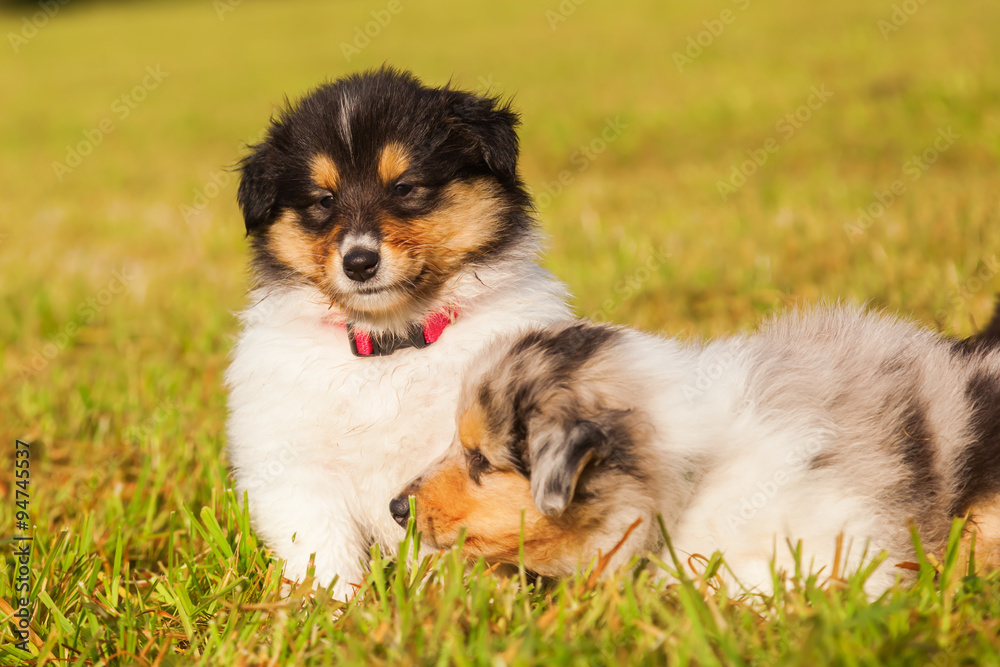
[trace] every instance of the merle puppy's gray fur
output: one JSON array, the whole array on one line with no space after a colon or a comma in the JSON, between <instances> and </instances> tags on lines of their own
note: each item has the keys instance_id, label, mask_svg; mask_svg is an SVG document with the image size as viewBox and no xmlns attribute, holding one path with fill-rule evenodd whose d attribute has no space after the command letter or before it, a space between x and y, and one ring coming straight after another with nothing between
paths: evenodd
<instances>
[{"instance_id":1,"label":"merle puppy's gray fur","mask_svg":"<svg viewBox=\"0 0 1000 667\"><path fill-rule=\"evenodd\" d=\"M969 515L980 533L979 556L996 555L1000 526L1000 312L982 333L964 341L945 338L905 320L857 308L841 307L795 312L771 320L758 333L694 345L615 327L582 322L551 325L510 338L468 375L459 412L459 431L451 450L403 492L416 496L418 526L434 547L448 547L466 525L466 549L500 562L516 559L521 542L528 566L544 574L566 575L590 558L612 550L636 519L643 520L611 562L619 565L635 555L663 549L655 515L661 514L681 558L722 551L733 578L747 588L769 586L772 559L788 573L795 565L786 541L802 541L803 565L832 574L836 563L852 568L883 550L890 556L868 581L873 593L892 583L900 571L892 565L915 558L909 527L914 522L929 553L943 550L954 517ZM846 553L837 553L838 536L843 534Z\"/></svg>"}]
</instances>

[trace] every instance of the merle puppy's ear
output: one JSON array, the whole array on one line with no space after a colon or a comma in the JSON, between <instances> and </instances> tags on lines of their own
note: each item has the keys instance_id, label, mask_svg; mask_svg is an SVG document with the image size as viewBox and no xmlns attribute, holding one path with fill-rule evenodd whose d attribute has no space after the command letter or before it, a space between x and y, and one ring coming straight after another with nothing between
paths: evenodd
<instances>
[{"instance_id":1,"label":"merle puppy's ear","mask_svg":"<svg viewBox=\"0 0 1000 667\"><path fill-rule=\"evenodd\" d=\"M238 202L244 217L247 234L251 234L267 225L273 217L277 196L277 189L275 181L274 164L271 148L266 141L251 147L253 151L240 162L241 177L237 195Z\"/></svg>"},{"instance_id":2,"label":"merle puppy's ear","mask_svg":"<svg viewBox=\"0 0 1000 667\"><path fill-rule=\"evenodd\" d=\"M520 123L518 114L512 110L511 106L497 98L485 97L462 91L450 91L450 114L461 132L467 158L483 162L502 183L515 180L519 150L516 128Z\"/></svg>"},{"instance_id":3,"label":"merle puppy's ear","mask_svg":"<svg viewBox=\"0 0 1000 667\"><path fill-rule=\"evenodd\" d=\"M539 511L548 516L557 517L563 514L572 501L580 475L589 464L600 461L606 454L609 443L608 435L597 423L585 420L558 423L546 418L536 418L528 428L528 452L531 462L530 485L534 502Z\"/></svg>"}]
</instances>

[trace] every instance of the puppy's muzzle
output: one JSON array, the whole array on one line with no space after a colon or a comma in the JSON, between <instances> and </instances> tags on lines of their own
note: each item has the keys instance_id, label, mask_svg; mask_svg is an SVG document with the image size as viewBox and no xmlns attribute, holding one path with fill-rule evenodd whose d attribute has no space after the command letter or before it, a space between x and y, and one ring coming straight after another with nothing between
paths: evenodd
<instances>
[{"instance_id":1,"label":"puppy's muzzle","mask_svg":"<svg viewBox=\"0 0 1000 667\"><path fill-rule=\"evenodd\" d=\"M405 528L410 515L410 511L409 498L408 494L404 493L391 501L389 505L390 512L394 520L401 526Z\"/></svg>"},{"instance_id":2,"label":"puppy's muzzle","mask_svg":"<svg viewBox=\"0 0 1000 667\"><path fill-rule=\"evenodd\" d=\"M372 278L377 272L380 260L379 254L371 250L361 248L357 248L348 252L343 258L343 268L346 275L352 280L358 282L364 282Z\"/></svg>"}]
</instances>

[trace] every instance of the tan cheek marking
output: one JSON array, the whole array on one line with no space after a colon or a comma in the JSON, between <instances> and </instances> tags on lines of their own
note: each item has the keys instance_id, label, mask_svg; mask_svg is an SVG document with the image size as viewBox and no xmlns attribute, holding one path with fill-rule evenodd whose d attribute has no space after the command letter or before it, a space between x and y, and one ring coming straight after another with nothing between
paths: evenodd
<instances>
[{"instance_id":1,"label":"tan cheek marking","mask_svg":"<svg viewBox=\"0 0 1000 667\"><path fill-rule=\"evenodd\" d=\"M335 164L331 158L324 154L317 154L312 159L310 163L311 173L314 183L319 187L331 191L336 191L339 186L339 172Z\"/></svg>"},{"instance_id":2,"label":"tan cheek marking","mask_svg":"<svg viewBox=\"0 0 1000 667\"><path fill-rule=\"evenodd\" d=\"M496 196L496 187L483 179L472 183L455 183L447 186L442 198L442 204L428 216L403 222L392 220L383 221L384 242L388 245L410 251L442 275L446 275L464 260L464 254L478 249L491 240L496 232L502 210Z\"/></svg>"},{"instance_id":3,"label":"tan cheek marking","mask_svg":"<svg viewBox=\"0 0 1000 667\"><path fill-rule=\"evenodd\" d=\"M411 235L422 243L435 246L449 253L457 255L478 249L490 240L497 230L499 216L496 186L484 180L448 185L442 199L443 205L425 218L412 221L410 225Z\"/></svg>"},{"instance_id":4,"label":"tan cheek marking","mask_svg":"<svg viewBox=\"0 0 1000 667\"><path fill-rule=\"evenodd\" d=\"M318 281L322 279L323 274L322 266L324 262L322 245L318 245L299 225L298 216L294 211L286 210L272 226L268 233L269 237L268 244L270 250L277 258L287 265L305 275Z\"/></svg>"},{"instance_id":5,"label":"tan cheek marking","mask_svg":"<svg viewBox=\"0 0 1000 667\"><path fill-rule=\"evenodd\" d=\"M408 153L402 145L397 143L390 143L383 148L380 154L377 169L378 176L383 183L387 185L394 183L409 167L410 161Z\"/></svg>"},{"instance_id":6,"label":"tan cheek marking","mask_svg":"<svg viewBox=\"0 0 1000 667\"><path fill-rule=\"evenodd\" d=\"M449 547L455 544L461 527L466 526L465 554L474 557L482 556L492 562L517 563L521 544L523 508L524 553L526 565L534 571L551 576L560 576L571 573L579 559L586 534L570 525L558 523L541 514L534 506L528 480L514 472L496 472L483 475L481 487L471 483L463 465L453 461L431 475L417 491L417 527L439 547Z\"/></svg>"},{"instance_id":7,"label":"tan cheek marking","mask_svg":"<svg viewBox=\"0 0 1000 667\"><path fill-rule=\"evenodd\" d=\"M464 524L471 500L468 494L469 480L465 469L457 457L445 463L424 480L416 492L417 522L418 528L440 546L450 546L457 537L459 525Z\"/></svg>"},{"instance_id":8,"label":"tan cheek marking","mask_svg":"<svg viewBox=\"0 0 1000 667\"><path fill-rule=\"evenodd\" d=\"M468 408L460 417L458 430L461 443L464 448L472 450L482 447L488 432L484 411L478 401Z\"/></svg>"},{"instance_id":9,"label":"tan cheek marking","mask_svg":"<svg viewBox=\"0 0 1000 667\"><path fill-rule=\"evenodd\" d=\"M535 508L532 500L528 481L516 473L500 472L487 474L482 478L483 485L474 505L470 509L468 520L468 536L465 544L467 552L476 556L481 555L491 560L505 562L517 562L521 538L521 515L524 510L524 539L527 558L529 545L538 533L544 518Z\"/></svg>"},{"instance_id":10,"label":"tan cheek marking","mask_svg":"<svg viewBox=\"0 0 1000 667\"><path fill-rule=\"evenodd\" d=\"M515 472L499 472L483 476L483 486L475 488L466 519L469 533L465 543L467 553L494 561L513 563L518 561L522 540L522 530L525 563L530 569L543 574L560 575L568 573L578 560L584 535L568 523L558 523L543 515L536 508L532 499L529 481Z\"/></svg>"}]
</instances>

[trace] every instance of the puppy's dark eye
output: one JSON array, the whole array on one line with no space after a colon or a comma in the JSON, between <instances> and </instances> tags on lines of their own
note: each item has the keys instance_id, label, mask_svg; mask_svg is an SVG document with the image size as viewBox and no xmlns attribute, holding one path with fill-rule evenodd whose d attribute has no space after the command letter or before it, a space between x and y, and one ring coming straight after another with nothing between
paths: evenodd
<instances>
[{"instance_id":1,"label":"puppy's dark eye","mask_svg":"<svg viewBox=\"0 0 1000 667\"><path fill-rule=\"evenodd\" d=\"M320 199L318 203L322 208L326 209L330 209L334 204L334 196L328 195Z\"/></svg>"},{"instance_id":2,"label":"puppy's dark eye","mask_svg":"<svg viewBox=\"0 0 1000 667\"><path fill-rule=\"evenodd\" d=\"M397 183L393 189L393 194L400 197L405 197L413 190L413 186L409 184L403 183Z\"/></svg>"},{"instance_id":3,"label":"puppy's dark eye","mask_svg":"<svg viewBox=\"0 0 1000 667\"><path fill-rule=\"evenodd\" d=\"M490 465L488 460L479 450L475 450L470 455L470 466L475 467L481 470L487 469Z\"/></svg>"},{"instance_id":4,"label":"puppy's dark eye","mask_svg":"<svg viewBox=\"0 0 1000 667\"><path fill-rule=\"evenodd\" d=\"M479 479L482 474L490 469L491 465L488 459L482 454L480 450L468 450L466 453L470 477L478 483Z\"/></svg>"}]
</instances>

